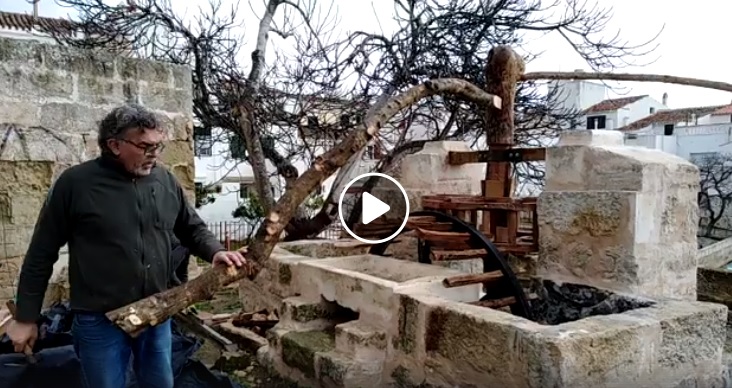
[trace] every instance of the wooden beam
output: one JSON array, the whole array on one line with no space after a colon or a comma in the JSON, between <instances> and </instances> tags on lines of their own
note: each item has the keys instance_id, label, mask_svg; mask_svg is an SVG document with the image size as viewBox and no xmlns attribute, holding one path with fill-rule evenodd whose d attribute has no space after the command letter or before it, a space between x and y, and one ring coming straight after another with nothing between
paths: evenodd
<instances>
[{"instance_id":1,"label":"wooden beam","mask_svg":"<svg viewBox=\"0 0 732 388\"><path fill-rule=\"evenodd\" d=\"M490 282L497 280L503 277L502 271L494 271L483 273L474 274L458 275L446 278L443 281L443 286L447 288L451 288L464 286L468 285L475 284Z\"/></svg>"},{"instance_id":2,"label":"wooden beam","mask_svg":"<svg viewBox=\"0 0 732 388\"><path fill-rule=\"evenodd\" d=\"M466 151L450 151L448 154L448 163L451 165L459 165L473 163L502 162L517 162L542 161L546 159L546 148L510 148L512 149L500 150Z\"/></svg>"}]
</instances>

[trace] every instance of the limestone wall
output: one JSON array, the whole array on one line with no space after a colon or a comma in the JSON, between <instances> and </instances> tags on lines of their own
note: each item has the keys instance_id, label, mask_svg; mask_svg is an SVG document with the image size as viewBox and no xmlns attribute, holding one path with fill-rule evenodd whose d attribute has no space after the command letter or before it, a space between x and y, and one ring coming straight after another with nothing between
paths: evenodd
<instances>
[{"instance_id":1,"label":"limestone wall","mask_svg":"<svg viewBox=\"0 0 732 388\"><path fill-rule=\"evenodd\" d=\"M194 193L194 178L191 116L192 106L190 70L186 67L112 56L105 53L91 52L29 41L0 38L0 183L0 295L0 299L11 296L19 265L29 241L39 209L54 178L67 167L97 156L96 133L98 121L113 108L126 102L138 102L159 113L166 126L170 141L161 160L176 174L192 200Z\"/></svg>"}]
</instances>

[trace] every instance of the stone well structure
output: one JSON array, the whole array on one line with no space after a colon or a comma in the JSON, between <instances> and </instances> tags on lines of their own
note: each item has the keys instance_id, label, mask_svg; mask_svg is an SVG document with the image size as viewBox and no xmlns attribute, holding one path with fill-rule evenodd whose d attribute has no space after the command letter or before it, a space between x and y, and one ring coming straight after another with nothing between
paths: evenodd
<instances>
[{"instance_id":1,"label":"stone well structure","mask_svg":"<svg viewBox=\"0 0 732 388\"><path fill-rule=\"evenodd\" d=\"M112 108L127 102L138 102L159 113L167 129L170 141L162 157L163 162L174 172L192 200L194 196L194 177L192 135L192 95L190 71L187 67L109 55L98 51L92 52L27 40L0 38L0 141L0 231L0 299L12 298L14 284L38 214L51 183L65 168L98 155L96 133L98 121ZM62 256L59 267L65 264Z\"/></svg>"},{"instance_id":2,"label":"stone well structure","mask_svg":"<svg viewBox=\"0 0 732 388\"><path fill-rule=\"evenodd\" d=\"M504 311L472 305L481 293L479 285L446 289L440 281L456 273L454 269L377 256L363 255L317 259L277 249L271 259L271 294L283 297L280 323L269 332L268 345L260 348L260 358L284 375L313 387L423 386L444 387L725 387L726 369L722 360L727 312L725 305L693 301L696 290L696 251L689 248L695 242L695 167L681 159L653 150L622 146L622 134L610 131L584 131L563 136L558 147L547 152L548 190L540 197L541 249L539 276L524 286L538 296L531 302L536 318L529 320Z\"/></svg>"}]
</instances>

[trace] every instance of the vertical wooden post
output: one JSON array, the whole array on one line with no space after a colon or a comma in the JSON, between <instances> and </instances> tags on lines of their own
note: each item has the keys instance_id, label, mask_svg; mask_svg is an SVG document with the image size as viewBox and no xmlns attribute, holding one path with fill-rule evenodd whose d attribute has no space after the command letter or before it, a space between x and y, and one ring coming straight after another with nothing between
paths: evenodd
<instances>
[{"instance_id":1,"label":"vertical wooden post","mask_svg":"<svg viewBox=\"0 0 732 388\"><path fill-rule=\"evenodd\" d=\"M503 150L511 148L514 143L514 108L517 83L524 72L525 66L522 58L508 46L496 46L490 51L485 69L486 85L485 90L502 98L502 109L496 109L488 106L484 111L484 127L489 150ZM511 164L507 162L489 162L487 165L486 178L482 186L482 194L486 197L511 197L514 189ZM508 233L509 221L505 211L484 212L483 218L484 232L494 237L494 242L507 243L509 239Z\"/></svg>"}]
</instances>

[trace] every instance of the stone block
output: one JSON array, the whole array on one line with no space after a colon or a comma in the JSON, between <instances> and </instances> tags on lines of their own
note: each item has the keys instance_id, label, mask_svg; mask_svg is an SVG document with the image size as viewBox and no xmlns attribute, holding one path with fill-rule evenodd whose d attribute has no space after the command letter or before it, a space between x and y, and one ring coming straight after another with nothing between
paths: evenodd
<instances>
[{"instance_id":1,"label":"stone block","mask_svg":"<svg viewBox=\"0 0 732 388\"><path fill-rule=\"evenodd\" d=\"M161 124L164 128L167 135L168 139L189 142L192 140L193 128L193 120L186 114L170 114L158 112L158 118Z\"/></svg>"},{"instance_id":2,"label":"stone block","mask_svg":"<svg viewBox=\"0 0 732 388\"><path fill-rule=\"evenodd\" d=\"M65 133L89 134L98 132L98 125L105 115L109 113L109 109L100 107L89 107L73 103L48 102L41 105L41 112L38 125L56 132Z\"/></svg>"},{"instance_id":3,"label":"stone block","mask_svg":"<svg viewBox=\"0 0 732 388\"><path fill-rule=\"evenodd\" d=\"M49 99L63 99L71 101L75 83L72 75L66 72L49 70L40 68L34 68L25 66L9 65L0 64L0 88L3 92L3 96L37 102Z\"/></svg>"},{"instance_id":4,"label":"stone block","mask_svg":"<svg viewBox=\"0 0 732 388\"><path fill-rule=\"evenodd\" d=\"M54 171L54 163L46 161L8 161L0 160L0 182L4 183L0 189L0 193L6 193L7 196L11 197L17 194L21 195L27 193L38 191L43 193L47 192L51 185Z\"/></svg>"},{"instance_id":5,"label":"stone block","mask_svg":"<svg viewBox=\"0 0 732 388\"><path fill-rule=\"evenodd\" d=\"M115 56L113 54L103 50L87 50L66 46L39 43L35 42L24 41L37 46L42 56L44 66L51 70L61 70L81 75L95 77L115 78L116 72Z\"/></svg>"},{"instance_id":6,"label":"stone block","mask_svg":"<svg viewBox=\"0 0 732 388\"><path fill-rule=\"evenodd\" d=\"M71 164L76 164L84 160L86 155L86 141L82 135L61 133L48 128L37 126L12 125L5 125L5 137L6 141L4 149L0 153L0 160L19 161L46 161Z\"/></svg>"},{"instance_id":7,"label":"stone block","mask_svg":"<svg viewBox=\"0 0 732 388\"><path fill-rule=\"evenodd\" d=\"M192 165L193 155L193 146L191 141L172 140L174 141L168 141L165 148L160 156L160 160L165 164L170 166L181 165Z\"/></svg>"},{"instance_id":8,"label":"stone block","mask_svg":"<svg viewBox=\"0 0 732 388\"><path fill-rule=\"evenodd\" d=\"M548 149L546 190L540 195L538 210L540 229L540 255L536 270L540 276L627 292L636 292L646 296L679 298L692 300L696 298L696 284L697 248L696 235L698 215L697 195L698 189L698 169L692 164L678 157L655 150L617 145L619 135L612 131L591 131L584 133L563 134L558 147Z\"/></svg>"},{"instance_id":9,"label":"stone block","mask_svg":"<svg viewBox=\"0 0 732 388\"><path fill-rule=\"evenodd\" d=\"M5 100L0 97L0 134L5 138L5 133L13 127L27 127L35 125L38 121L40 113L40 108L36 105L30 104L26 101L13 101Z\"/></svg>"},{"instance_id":10,"label":"stone block","mask_svg":"<svg viewBox=\"0 0 732 388\"><path fill-rule=\"evenodd\" d=\"M243 311L256 311L265 308L272 310L280 310L283 299L294 295L291 290L293 281L293 267L302 261L310 260L311 258L289 254L273 252L265 266L254 281L247 279L242 279L239 283L239 291L240 299ZM313 300L320 300L316 298Z\"/></svg>"},{"instance_id":11,"label":"stone block","mask_svg":"<svg viewBox=\"0 0 732 388\"><path fill-rule=\"evenodd\" d=\"M162 83L167 85L172 88L172 80L171 67L177 66L164 63L128 57L116 57L116 68L118 76L124 80L142 80L147 82Z\"/></svg>"},{"instance_id":12,"label":"stone block","mask_svg":"<svg viewBox=\"0 0 732 388\"><path fill-rule=\"evenodd\" d=\"M141 85L140 91L142 104L152 109L175 113L186 113L192 111L192 97L191 92L181 89L175 89L171 87L169 83L148 82Z\"/></svg>"},{"instance_id":13,"label":"stone block","mask_svg":"<svg viewBox=\"0 0 732 388\"><path fill-rule=\"evenodd\" d=\"M439 185L442 189L448 189L454 185L458 186L446 192L438 191L432 193L448 194L446 193L475 194L480 193L480 181L485 175L485 166L481 164L468 164L457 166L447 165L447 156L449 151L471 151L466 142L452 141L443 141L426 143L423 149L417 153L405 156L401 163L400 171L398 179L406 189L432 189ZM463 187L455 181L463 181Z\"/></svg>"},{"instance_id":14,"label":"stone block","mask_svg":"<svg viewBox=\"0 0 732 388\"><path fill-rule=\"evenodd\" d=\"M107 78L79 75L77 85L77 100L82 103L88 104L107 105L120 105L132 102L137 102L138 90L136 81L123 81Z\"/></svg>"},{"instance_id":15,"label":"stone block","mask_svg":"<svg viewBox=\"0 0 732 388\"><path fill-rule=\"evenodd\" d=\"M34 225L15 225L0 223L0 259L12 257L17 257L24 256L31 240L34 229Z\"/></svg>"},{"instance_id":16,"label":"stone block","mask_svg":"<svg viewBox=\"0 0 732 388\"><path fill-rule=\"evenodd\" d=\"M0 62L12 66L16 66L27 65L41 67L45 61L42 45L32 40L20 40L0 37Z\"/></svg>"},{"instance_id":17,"label":"stone block","mask_svg":"<svg viewBox=\"0 0 732 388\"><path fill-rule=\"evenodd\" d=\"M8 257L2 256L2 245L0 245L0 289L5 289L6 292L12 290L11 298L13 297L17 284L18 278L23 261L23 256Z\"/></svg>"},{"instance_id":18,"label":"stone block","mask_svg":"<svg viewBox=\"0 0 732 388\"><path fill-rule=\"evenodd\" d=\"M350 388L371 387L379 387L383 386L382 371L382 363L377 360L355 360L347 355L337 352L332 351L316 353L316 360L318 380L323 387L346 387Z\"/></svg>"},{"instance_id":19,"label":"stone block","mask_svg":"<svg viewBox=\"0 0 732 388\"><path fill-rule=\"evenodd\" d=\"M386 354L387 346L387 335L381 328L371 325L366 322L356 320L337 325L335 327L335 347L338 352L359 360L383 362Z\"/></svg>"},{"instance_id":20,"label":"stone block","mask_svg":"<svg viewBox=\"0 0 732 388\"><path fill-rule=\"evenodd\" d=\"M316 367L315 359L317 353L332 351L335 347L334 337L328 333L320 331L300 332L293 331L285 334L280 338L280 343L282 350L282 358L285 364L302 372L310 378L316 378Z\"/></svg>"},{"instance_id":21,"label":"stone block","mask_svg":"<svg viewBox=\"0 0 732 388\"><path fill-rule=\"evenodd\" d=\"M322 258L344 256L356 254L367 254L369 247L353 239L340 239L338 240L303 240L288 242L281 242L277 246L296 255L306 256L312 258Z\"/></svg>"},{"instance_id":22,"label":"stone block","mask_svg":"<svg viewBox=\"0 0 732 388\"><path fill-rule=\"evenodd\" d=\"M281 321L292 321L304 323L324 319L332 319L334 311L327 305L320 300L314 301L302 297L294 296L283 300L281 309L280 318Z\"/></svg>"}]
</instances>

